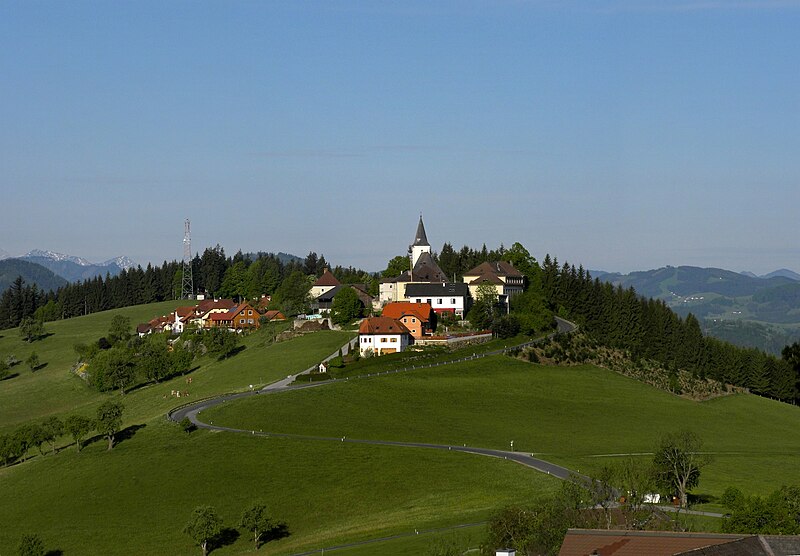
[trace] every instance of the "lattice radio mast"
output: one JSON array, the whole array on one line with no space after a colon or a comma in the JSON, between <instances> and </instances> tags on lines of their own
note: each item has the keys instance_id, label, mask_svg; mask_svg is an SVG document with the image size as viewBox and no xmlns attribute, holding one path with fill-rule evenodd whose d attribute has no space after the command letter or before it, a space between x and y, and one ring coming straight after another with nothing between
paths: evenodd
<instances>
[{"instance_id":1,"label":"lattice radio mast","mask_svg":"<svg viewBox=\"0 0 800 556\"><path fill-rule=\"evenodd\" d=\"M192 265L191 239L190 234L190 219L185 219L183 246L184 249L183 260L181 296L182 299L193 299L194 295Z\"/></svg>"}]
</instances>

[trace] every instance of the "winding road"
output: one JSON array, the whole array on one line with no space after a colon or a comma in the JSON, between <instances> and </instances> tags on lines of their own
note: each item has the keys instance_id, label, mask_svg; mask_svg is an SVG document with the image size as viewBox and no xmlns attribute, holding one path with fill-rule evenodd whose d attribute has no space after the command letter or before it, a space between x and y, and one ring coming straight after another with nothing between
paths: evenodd
<instances>
[{"instance_id":1,"label":"winding road","mask_svg":"<svg viewBox=\"0 0 800 556\"><path fill-rule=\"evenodd\" d=\"M456 445L333 437L305 435L247 430L227 427L201 421L198 414L211 407L249 397L312 388L317 388L346 381L437 367L500 354L546 341L559 334L570 333L577 329L577 325L556 316L557 331L547 336L510 347L449 361L434 363L428 365L405 367L392 370L340 379L298 384L293 384L296 377L316 369L316 365L299 373L287 377L257 390L222 395L194 402L175 408L168 413L168 418L176 422L188 418L196 427L210 430L267 437L287 438L310 441L345 442L347 443L445 450L497 458L511 461L564 480L586 477L569 469L535 457L529 453ZM722 518L721 514L688 510L682 510L688 513ZM342 349L344 354L355 348L357 338L345 344ZM657 506L662 510L675 512L675 507ZM326 361L338 356L338 351L329 356Z\"/></svg>"}]
</instances>

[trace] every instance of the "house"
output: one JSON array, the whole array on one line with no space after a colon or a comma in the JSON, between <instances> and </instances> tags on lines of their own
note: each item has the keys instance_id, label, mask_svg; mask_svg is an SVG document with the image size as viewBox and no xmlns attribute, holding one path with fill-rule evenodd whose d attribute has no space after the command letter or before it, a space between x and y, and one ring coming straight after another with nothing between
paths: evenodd
<instances>
[{"instance_id":1,"label":"house","mask_svg":"<svg viewBox=\"0 0 800 556\"><path fill-rule=\"evenodd\" d=\"M231 330L239 331L241 330L258 329L260 325L259 319L260 315L249 303L244 303L230 309L225 312L211 312L208 319L210 327L225 327Z\"/></svg>"},{"instance_id":2,"label":"house","mask_svg":"<svg viewBox=\"0 0 800 556\"><path fill-rule=\"evenodd\" d=\"M333 289L341 284L330 271L327 267L323 273L313 284L310 291L310 295L313 299L317 298Z\"/></svg>"},{"instance_id":3,"label":"house","mask_svg":"<svg viewBox=\"0 0 800 556\"><path fill-rule=\"evenodd\" d=\"M364 319L361 323L359 329L359 345L360 353L363 357L369 353L380 355L404 351L411 343L411 335L408 329L400 322L391 318L382 316Z\"/></svg>"},{"instance_id":4,"label":"house","mask_svg":"<svg viewBox=\"0 0 800 556\"><path fill-rule=\"evenodd\" d=\"M645 554L651 556L732 556L745 554L755 556L786 556L800 554L800 536L757 535L701 533L694 532L690 533L662 531L568 529L558 556L637 556Z\"/></svg>"},{"instance_id":5,"label":"house","mask_svg":"<svg viewBox=\"0 0 800 556\"><path fill-rule=\"evenodd\" d=\"M195 306L182 306L176 308L172 315L173 320L172 325L172 333L181 335L195 313Z\"/></svg>"},{"instance_id":6,"label":"house","mask_svg":"<svg viewBox=\"0 0 800 556\"><path fill-rule=\"evenodd\" d=\"M485 262L463 274L463 282L469 286L470 293L473 299L477 299L478 286L485 284L490 284L495 287L498 297L498 302L503 305L507 305L509 298L524 291L524 275L514 268L511 263L504 261L495 261L491 262Z\"/></svg>"},{"instance_id":7,"label":"house","mask_svg":"<svg viewBox=\"0 0 800 556\"><path fill-rule=\"evenodd\" d=\"M383 309L382 316L391 318L400 322L406 327L415 339L420 339L426 335L430 335L435 328L435 315L430 305L426 303L395 302L387 304Z\"/></svg>"},{"instance_id":8,"label":"house","mask_svg":"<svg viewBox=\"0 0 800 556\"><path fill-rule=\"evenodd\" d=\"M259 317L263 318L265 322L280 321L286 320L285 315L281 312L277 310L269 310Z\"/></svg>"},{"instance_id":9,"label":"house","mask_svg":"<svg viewBox=\"0 0 800 556\"><path fill-rule=\"evenodd\" d=\"M421 215L414 241L409 247L410 258L409 263L409 270L404 271L400 276L382 279L380 283L379 298L382 305L393 302L407 300L406 289L409 284L416 283L442 283L447 279L444 273L434 260L431 253L431 247L427 239L427 237Z\"/></svg>"},{"instance_id":10,"label":"house","mask_svg":"<svg viewBox=\"0 0 800 556\"><path fill-rule=\"evenodd\" d=\"M312 301L312 309L320 313L329 312L332 308L334 298L342 289L349 288L353 289L356 293L360 301L365 308L372 308L372 298L367 291L366 285L360 284L348 284L344 285L340 284L322 294Z\"/></svg>"},{"instance_id":11,"label":"house","mask_svg":"<svg viewBox=\"0 0 800 556\"><path fill-rule=\"evenodd\" d=\"M436 314L451 313L458 317L463 318L469 309L470 292L468 284L460 283L443 283L420 284L407 284L405 291L406 298L412 303L428 303Z\"/></svg>"},{"instance_id":12,"label":"house","mask_svg":"<svg viewBox=\"0 0 800 556\"><path fill-rule=\"evenodd\" d=\"M232 299L221 299L219 300L206 300L197 305L195 309L194 315L190 320L191 323L195 324L201 328L211 327L210 316L219 313L226 313L237 305Z\"/></svg>"}]
</instances>

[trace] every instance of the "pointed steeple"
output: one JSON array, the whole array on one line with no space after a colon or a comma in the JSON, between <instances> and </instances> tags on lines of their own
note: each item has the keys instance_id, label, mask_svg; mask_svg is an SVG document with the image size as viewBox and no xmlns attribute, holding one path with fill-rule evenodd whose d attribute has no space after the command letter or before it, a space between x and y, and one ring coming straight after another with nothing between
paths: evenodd
<instances>
[{"instance_id":1,"label":"pointed steeple","mask_svg":"<svg viewBox=\"0 0 800 556\"><path fill-rule=\"evenodd\" d=\"M421 214L420 216L418 227L416 233L415 240L412 246L423 247L430 247L426 234Z\"/></svg>"}]
</instances>

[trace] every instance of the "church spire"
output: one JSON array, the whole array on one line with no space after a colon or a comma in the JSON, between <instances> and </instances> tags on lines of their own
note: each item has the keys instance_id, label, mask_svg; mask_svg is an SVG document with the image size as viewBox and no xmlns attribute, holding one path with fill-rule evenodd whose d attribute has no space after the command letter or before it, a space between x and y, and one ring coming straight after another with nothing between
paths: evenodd
<instances>
[{"instance_id":1,"label":"church spire","mask_svg":"<svg viewBox=\"0 0 800 556\"><path fill-rule=\"evenodd\" d=\"M416 233L415 240L412 246L421 247L430 247L426 234L421 214L420 216L418 227Z\"/></svg>"}]
</instances>

